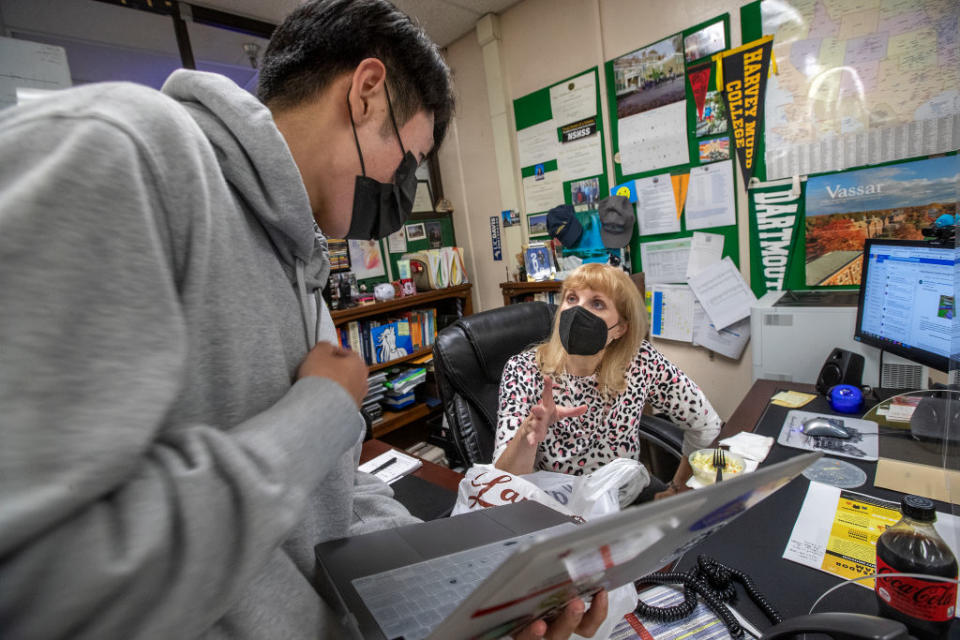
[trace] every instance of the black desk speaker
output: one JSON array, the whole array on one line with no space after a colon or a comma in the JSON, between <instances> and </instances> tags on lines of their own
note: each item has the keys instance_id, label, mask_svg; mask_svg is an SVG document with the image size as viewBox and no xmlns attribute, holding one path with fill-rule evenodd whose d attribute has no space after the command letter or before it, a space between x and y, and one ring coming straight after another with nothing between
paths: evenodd
<instances>
[{"instance_id":1,"label":"black desk speaker","mask_svg":"<svg viewBox=\"0 0 960 640\"><path fill-rule=\"evenodd\" d=\"M847 384L860 387L864 364L864 356L839 348L834 348L827 358L820 371L816 383L816 389L821 394L826 394L831 387L840 384Z\"/></svg>"}]
</instances>

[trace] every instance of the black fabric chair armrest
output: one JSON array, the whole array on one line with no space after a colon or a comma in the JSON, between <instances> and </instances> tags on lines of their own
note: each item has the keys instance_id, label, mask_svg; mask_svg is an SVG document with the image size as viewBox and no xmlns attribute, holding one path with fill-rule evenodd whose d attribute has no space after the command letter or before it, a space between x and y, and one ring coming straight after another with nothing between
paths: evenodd
<instances>
[{"instance_id":1,"label":"black fabric chair armrest","mask_svg":"<svg viewBox=\"0 0 960 640\"><path fill-rule=\"evenodd\" d=\"M644 414L641 416L640 431L644 438L659 446L678 459L682 459L683 430L672 422L652 415Z\"/></svg>"}]
</instances>

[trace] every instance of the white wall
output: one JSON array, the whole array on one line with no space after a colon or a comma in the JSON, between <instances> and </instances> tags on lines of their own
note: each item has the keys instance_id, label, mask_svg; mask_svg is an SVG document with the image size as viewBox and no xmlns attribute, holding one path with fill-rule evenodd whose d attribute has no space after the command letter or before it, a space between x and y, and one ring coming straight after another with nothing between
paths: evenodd
<instances>
[{"instance_id":1,"label":"white wall","mask_svg":"<svg viewBox=\"0 0 960 640\"><path fill-rule=\"evenodd\" d=\"M595 66L600 67L601 101L605 123L607 177L614 176L603 65L606 61L729 11L733 46L741 44L739 9L746 1L729 0L525 0L500 15L503 88L510 101ZM500 189L488 106L482 53L475 33L470 33L447 47L447 59L452 69L459 99L455 122L439 156L446 194L455 207L455 223L460 243L470 243L466 250L478 311L502 305L499 283L506 279L507 252L502 263L493 261L488 218L500 212ZM721 416L727 419L751 385L751 353L749 347L737 363L717 355L713 360L706 350L677 342L660 340L655 344L664 354L697 381ZM740 264L745 277L749 279L746 196L738 174L738 219L740 227ZM509 111L514 165L518 165L512 109ZM508 238L512 245L519 245L518 231L513 227Z\"/></svg>"}]
</instances>

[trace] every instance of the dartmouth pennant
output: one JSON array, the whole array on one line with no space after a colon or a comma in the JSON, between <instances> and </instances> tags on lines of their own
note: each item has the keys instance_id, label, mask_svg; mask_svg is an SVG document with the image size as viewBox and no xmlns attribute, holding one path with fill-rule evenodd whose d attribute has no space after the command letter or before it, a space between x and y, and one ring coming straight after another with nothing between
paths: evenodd
<instances>
[{"instance_id":1,"label":"dartmouth pennant","mask_svg":"<svg viewBox=\"0 0 960 640\"><path fill-rule=\"evenodd\" d=\"M797 253L792 250L798 239L799 222L803 217L803 193L788 183L782 186L757 188L749 190L749 211L751 270L751 287L755 295L759 298L769 291L784 290L788 274L799 267L802 271L802 256L799 265L792 264L791 258Z\"/></svg>"},{"instance_id":2,"label":"dartmouth pennant","mask_svg":"<svg viewBox=\"0 0 960 640\"><path fill-rule=\"evenodd\" d=\"M772 36L766 36L735 49L717 54L713 58L717 66L717 88L722 92L727 108L737 154L746 186L750 181L757 163L759 138L763 119L763 106L768 73L772 62ZM775 73L775 62L771 68Z\"/></svg>"}]
</instances>

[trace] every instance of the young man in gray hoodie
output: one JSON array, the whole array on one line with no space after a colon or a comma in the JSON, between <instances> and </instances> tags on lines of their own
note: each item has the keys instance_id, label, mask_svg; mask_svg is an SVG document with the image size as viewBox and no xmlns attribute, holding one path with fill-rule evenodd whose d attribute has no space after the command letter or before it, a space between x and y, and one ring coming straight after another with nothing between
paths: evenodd
<instances>
[{"instance_id":1,"label":"young man in gray hoodie","mask_svg":"<svg viewBox=\"0 0 960 640\"><path fill-rule=\"evenodd\" d=\"M366 391L366 367L358 357L339 348L331 318L319 294L329 272L325 236L380 237L401 227L412 203L415 167L441 142L453 109L449 72L433 43L404 15L382 0L325 0L306 3L278 28L264 57L259 101L222 76L176 71L159 92L130 84L88 85L0 115L0 636L7 638L339 638L344 633L314 589L314 545L322 540L415 522L380 481L355 471L364 426L356 410ZM606 611L576 602L549 629L542 621L528 627L522 637L566 637L574 627L591 633Z\"/></svg>"}]
</instances>

